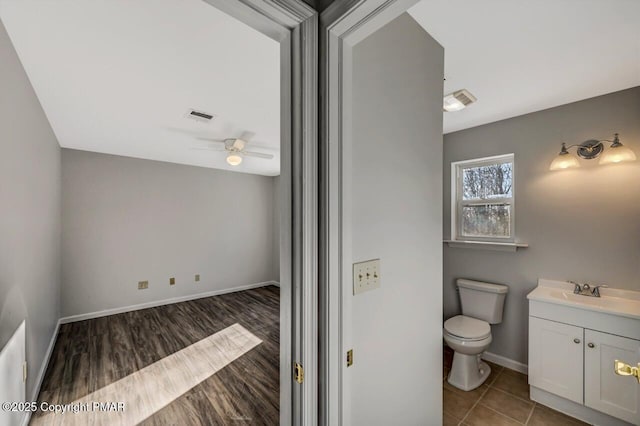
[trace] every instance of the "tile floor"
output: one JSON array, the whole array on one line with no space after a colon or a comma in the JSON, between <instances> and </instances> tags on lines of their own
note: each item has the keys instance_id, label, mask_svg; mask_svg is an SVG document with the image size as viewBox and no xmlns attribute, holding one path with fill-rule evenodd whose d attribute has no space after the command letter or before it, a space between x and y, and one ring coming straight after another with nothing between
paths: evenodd
<instances>
[{"instance_id":1,"label":"tile floor","mask_svg":"<svg viewBox=\"0 0 640 426\"><path fill-rule=\"evenodd\" d=\"M489 362L492 370L488 379L481 387L469 392L462 391L448 384L446 378L452 363L453 352L450 348L444 347L443 408L443 426L457 425L472 426L503 426L520 425L543 426L568 426L585 425L587 424L529 400L529 388L526 375L494 364Z\"/></svg>"}]
</instances>

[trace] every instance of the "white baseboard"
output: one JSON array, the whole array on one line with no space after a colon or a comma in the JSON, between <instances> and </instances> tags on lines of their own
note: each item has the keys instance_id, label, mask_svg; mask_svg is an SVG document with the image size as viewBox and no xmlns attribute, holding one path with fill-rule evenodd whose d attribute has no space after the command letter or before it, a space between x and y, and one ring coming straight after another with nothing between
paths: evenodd
<instances>
[{"instance_id":1,"label":"white baseboard","mask_svg":"<svg viewBox=\"0 0 640 426\"><path fill-rule=\"evenodd\" d=\"M247 290L271 285L280 286L279 282L271 281L267 281L232 288L216 290L200 293L144 303L122 307L103 310L95 312L87 313L64 317L60 319L59 323L63 324L90 319L139 310L192 300Z\"/></svg>"},{"instance_id":2,"label":"white baseboard","mask_svg":"<svg viewBox=\"0 0 640 426\"><path fill-rule=\"evenodd\" d=\"M499 355L489 352L483 352L482 358L488 361L496 364L519 372L524 374L528 374L528 366L522 363Z\"/></svg>"},{"instance_id":3,"label":"white baseboard","mask_svg":"<svg viewBox=\"0 0 640 426\"><path fill-rule=\"evenodd\" d=\"M61 324L61 320L58 320L55 328L51 337L50 342L41 365L35 382L35 386L32 393L31 398L27 401L36 401L40 391L44 378L57 338L59 330ZM31 417L31 412L27 411L23 419L22 425L24 426L28 425Z\"/></svg>"}]
</instances>

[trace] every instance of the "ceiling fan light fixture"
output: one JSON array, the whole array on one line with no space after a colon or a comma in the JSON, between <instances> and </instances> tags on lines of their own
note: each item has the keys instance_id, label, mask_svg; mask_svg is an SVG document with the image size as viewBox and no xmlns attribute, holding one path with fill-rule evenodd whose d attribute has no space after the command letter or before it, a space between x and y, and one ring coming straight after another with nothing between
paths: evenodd
<instances>
[{"instance_id":1,"label":"ceiling fan light fixture","mask_svg":"<svg viewBox=\"0 0 640 426\"><path fill-rule=\"evenodd\" d=\"M244 149L246 145L246 141L243 141L245 140L238 138L234 138L236 139L232 139L232 141L230 145L232 149L235 149L236 151L240 151Z\"/></svg>"},{"instance_id":2,"label":"ceiling fan light fixture","mask_svg":"<svg viewBox=\"0 0 640 426\"><path fill-rule=\"evenodd\" d=\"M237 153L233 152L231 154L230 152L226 159L227 163L232 166L237 166L241 164L243 159L241 155Z\"/></svg>"}]
</instances>

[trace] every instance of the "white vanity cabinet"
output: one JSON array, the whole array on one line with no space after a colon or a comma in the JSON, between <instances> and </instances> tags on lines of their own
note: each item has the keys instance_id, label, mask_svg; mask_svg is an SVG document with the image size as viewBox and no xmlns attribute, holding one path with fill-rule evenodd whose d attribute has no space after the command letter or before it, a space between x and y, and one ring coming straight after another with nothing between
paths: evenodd
<instances>
[{"instance_id":1,"label":"white vanity cabinet","mask_svg":"<svg viewBox=\"0 0 640 426\"><path fill-rule=\"evenodd\" d=\"M572 285L561 282L540 280L538 287L527 296L529 300L529 379L531 399L578 418L589 423L603 426L640 425L640 384L635 377L617 375L613 369L616 359L635 367L640 367L640 292L606 289L600 298L573 294Z\"/></svg>"},{"instance_id":2,"label":"white vanity cabinet","mask_svg":"<svg viewBox=\"0 0 640 426\"><path fill-rule=\"evenodd\" d=\"M635 366L640 365L640 341L592 330L585 330L584 373L584 393L585 405L592 408L640 426L640 383L632 377L616 375L613 371L614 360L621 360Z\"/></svg>"},{"instance_id":3,"label":"white vanity cabinet","mask_svg":"<svg viewBox=\"0 0 640 426\"><path fill-rule=\"evenodd\" d=\"M584 330L579 327L534 317L530 317L529 322L529 384L581 404L583 403L583 340Z\"/></svg>"}]
</instances>

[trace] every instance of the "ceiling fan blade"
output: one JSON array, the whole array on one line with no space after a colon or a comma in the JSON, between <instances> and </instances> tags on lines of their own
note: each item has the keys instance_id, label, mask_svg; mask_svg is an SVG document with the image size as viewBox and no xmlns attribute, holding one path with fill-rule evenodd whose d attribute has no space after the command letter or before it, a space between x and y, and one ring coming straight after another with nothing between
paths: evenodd
<instances>
[{"instance_id":1,"label":"ceiling fan blade","mask_svg":"<svg viewBox=\"0 0 640 426\"><path fill-rule=\"evenodd\" d=\"M224 139L220 139L207 137L201 136L197 136L196 138L197 140L201 140L209 142L220 143L225 143L225 141Z\"/></svg>"},{"instance_id":2,"label":"ceiling fan blade","mask_svg":"<svg viewBox=\"0 0 640 426\"><path fill-rule=\"evenodd\" d=\"M246 156L249 157L254 157L266 159L273 159L275 155L262 153L257 152L247 151L242 151L241 153Z\"/></svg>"},{"instance_id":3,"label":"ceiling fan blade","mask_svg":"<svg viewBox=\"0 0 640 426\"><path fill-rule=\"evenodd\" d=\"M255 136L255 132L248 131L245 131L238 137L246 142L248 142Z\"/></svg>"},{"instance_id":4,"label":"ceiling fan blade","mask_svg":"<svg viewBox=\"0 0 640 426\"><path fill-rule=\"evenodd\" d=\"M224 148L216 148L198 147L192 147L189 149L194 150L201 150L215 152L223 152L227 150Z\"/></svg>"}]
</instances>

